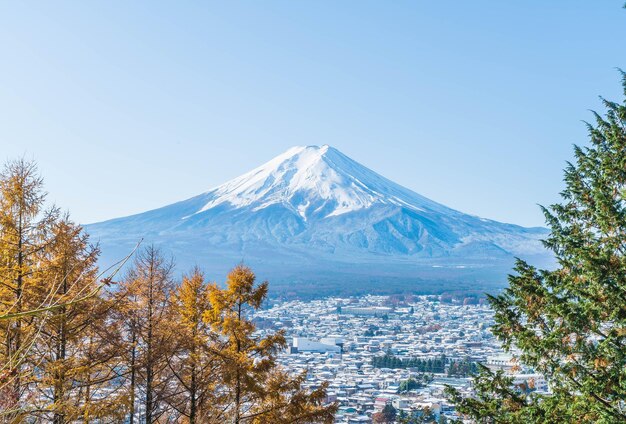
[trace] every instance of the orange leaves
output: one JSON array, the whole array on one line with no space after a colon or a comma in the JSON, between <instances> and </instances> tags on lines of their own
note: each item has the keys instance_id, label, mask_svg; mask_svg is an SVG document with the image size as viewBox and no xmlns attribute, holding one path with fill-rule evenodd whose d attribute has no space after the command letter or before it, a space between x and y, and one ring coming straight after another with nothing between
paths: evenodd
<instances>
[{"instance_id":1,"label":"orange leaves","mask_svg":"<svg viewBox=\"0 0 626 424\"><path fill-rule=\"evenodd\" d=\"M247 267L239 265L228 274L225 288L221 289L216 285L209 286L210 309L204 311L203 318L218 334L223 343L219 356L218 379L223 386L224 417L227 421L237 423L243 422L250 423L332 422L335 409L334 405L324 406L321 401L325 396L325 387L311 393L300 388L305 379L303 375L291 377L277 366L275 355L286 346L284 334L280 332L261 338L254 337L255 327L251 319L251 312L259 308L267 295L268 283L256 284L255 274Z\"/></svg>"},{"instance_id":2,"label":"orange leaves","mask_svg":"<svg viewBox=\"0 0 626 424\"><path fill-rule=\"evenodd\" d=\"M604 369L609 365L609 361L605 358L601 357L598 357L594 359L594 367L596 370L600 370Z\"/></svg>"}]
</instances>

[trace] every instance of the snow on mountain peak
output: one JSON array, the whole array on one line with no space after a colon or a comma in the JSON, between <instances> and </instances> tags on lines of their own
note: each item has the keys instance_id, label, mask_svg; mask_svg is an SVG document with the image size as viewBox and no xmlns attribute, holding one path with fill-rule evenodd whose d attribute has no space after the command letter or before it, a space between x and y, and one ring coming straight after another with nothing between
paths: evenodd
<instances>
[{"instance_id":1,"label":"snow on mountain peak","mask_svg":"<svg viewBox=\"0 0 626 424\"><path fill-rule=\"evenodd\" d=\"M291 208L305 219L314 216L322 218L339 215L367 208L376 203L384 203L407 207L420 211L425 203L438 208L443 207L392 182L354 161L328 145L322 146L300 146L294 147L257 168L207 192L209 200L196 214L204 212L217 206L226 204L236 208L250 207L254 210L259 210L275 204L281 204Z\"/></svg>"}]
</instances>

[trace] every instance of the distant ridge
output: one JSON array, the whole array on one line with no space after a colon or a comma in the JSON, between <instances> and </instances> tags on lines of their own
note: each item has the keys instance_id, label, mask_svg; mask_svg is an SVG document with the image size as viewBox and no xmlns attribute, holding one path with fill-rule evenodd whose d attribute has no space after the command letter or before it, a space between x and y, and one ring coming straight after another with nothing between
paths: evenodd
<instances>
[{"instance_id":1,"label":"distant ridge","mask_svg":"<svg viewBox=\"0 0 626 424\"><path fill-rule=\"evenodd\" d=\"M341 280L343 285L392 280L423 283L438 279L454 282L471 281L493 284L504 281L505 270L511 263L514 256L549 258L539 240L548 232L542 228L526 228L485 219L462 213L428 199L385 178L329 146L294 147L257 168L198 196L151 211L86 226L93 238L100 241L105 262L121 256L142 236L148 243L155 243L174 254L180 270L196 264L221 275L233 264L242 260L260 270L261 275L297 290L296 282L331 281Z\"/></svg>"}]
</instances>

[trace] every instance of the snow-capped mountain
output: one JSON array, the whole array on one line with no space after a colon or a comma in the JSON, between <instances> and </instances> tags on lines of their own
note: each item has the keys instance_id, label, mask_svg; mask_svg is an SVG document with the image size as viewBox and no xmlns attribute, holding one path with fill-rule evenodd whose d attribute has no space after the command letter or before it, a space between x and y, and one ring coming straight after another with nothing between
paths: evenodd
<instances>
[{"instance_id":1,"label":"snow-capped mountain","mask_svg":"<svg viewBox=\"0 0 626 424\"><path fill-rule=\"evenodd\" d=\"M256 169L193 198L144 213L87 226L88 233L100 241L105 261L122 257L138 239L144 238L144 243L156 243L174 254L180 267L197 264L208 270L222 273L229 267L242 260L259 269L269 278L314 280L322 274L331 279L341 274L343 280L358 275L374 279L378 276L415 277L427 268L460 269L485 269L497 264L510 263L513 256L546 255L539 239L546 234L545 230L500 223L461 213L426 198L387 179L349 158L334 148L324 145L292 148Z\"/></svg>"},{"instance_id":2,"label":"snow-capped mountain","mask_svg":"<svg viewBox=\"0 0 626 424\"><path fill-rule=\"evenodd\" d=\"M335 149L326 145L321 147L314 146L294 147L265 164L209 192L211 198L198 214L222 204L228 204L239 208L252 206L256 211L275 204L280 204L291 208L305 220L332 217L368 208L376 204L388 204L418 210L423 210L417 205L428 203L430 207L437 207L435 203L403 188L382 177L350 159Z\"/></svg>"}]
</instances>

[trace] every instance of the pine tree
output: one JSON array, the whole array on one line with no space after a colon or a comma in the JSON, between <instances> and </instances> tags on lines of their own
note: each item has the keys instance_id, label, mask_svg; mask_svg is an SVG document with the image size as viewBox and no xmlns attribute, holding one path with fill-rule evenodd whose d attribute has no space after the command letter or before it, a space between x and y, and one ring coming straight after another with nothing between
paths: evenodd
<instances>
[{"instance_id":1,"label":"pine tree","mask_svg":"<svg viewBox=\"0 0 626 424\"><path fill-rule=\"evenodd\" d=\"M529 394L511 388L511 379L499 373L495 374L484 368L475 381L476 393L475 398L463 399L454 389L448 391L459 411L481 422L541 423L550 422L609 423L626 422L626 270L626 105L603 100L606 110L605 118L595 113L595 125L588 124L590 147L575 147L575 163L568 165L565 171L566 188L562 193L563 201L544 210L551 233L544 244L554 252L559 267L554 270L539 270L520 259L509 281L509 286L502 294L488 298L495 312L494 334L503 342L505 349L517 348L521 351L520 360L545 376L552 390L550 395ZM626 74L622 73L624 93L626 97Z\"/></svg>"},{"instance_id":2,"label":"pine tree","mask_svg":"<svg viewBox=\"0 0 626 424\"><path fill-rule=\"evenodd\" d=\"M204 318L222 338L225 343L219 355L221 361L220 378L221 392L224 397L222 406L223 414L214 418L218 421L235 424L250 423L332 423L336 405L324 405L327 384L309 392L302 388L306 375L291 377L276 364L276 354L286 347L284 335L281 331L263 338L254 337L255 328L250 316L253 311L259 309L267 295L268 283L255 284L255 274L248 268L242 265L234 268L227 277L226 288L221 289L216 285L210 285L210 297L211 309L205 312Z\"/></svg>"}]
</instances>

